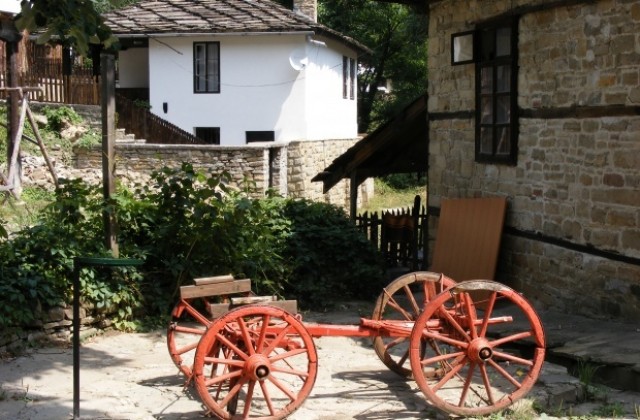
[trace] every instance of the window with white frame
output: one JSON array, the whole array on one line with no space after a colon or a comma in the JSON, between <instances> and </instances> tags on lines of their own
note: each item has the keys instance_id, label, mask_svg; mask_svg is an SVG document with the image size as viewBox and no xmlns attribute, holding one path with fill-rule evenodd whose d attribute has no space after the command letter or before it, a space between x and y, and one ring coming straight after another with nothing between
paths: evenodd
<instances>
[{"instance_id":1,"label":"window with white frame","mask_svg":"<svg viewBox=\"0 0 640 420\"><path fill-rule=\"evenodd\" d=\"M194 42L194 93L220 93L220 46L219 42Z\"/></svg>"}]
</instances>

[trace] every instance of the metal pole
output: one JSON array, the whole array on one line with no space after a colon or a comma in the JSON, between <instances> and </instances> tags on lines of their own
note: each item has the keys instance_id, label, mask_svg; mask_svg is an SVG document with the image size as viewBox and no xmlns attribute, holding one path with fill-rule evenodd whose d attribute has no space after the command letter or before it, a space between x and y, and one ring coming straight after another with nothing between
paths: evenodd
<instances>
[{"instance_id":1,"label":"metal pole","mask_svg":"<svg viewBox=\"0 0 640 420\"><path fill-rule=\"evenodd\" d=\"M80 338L79 302L80 298L80 269L77 257L74 261L73 290L73 373L73 419L80 419L80 410L79 406L80 402L80 356L79 352Z\"/></svg>"}]
</instances>

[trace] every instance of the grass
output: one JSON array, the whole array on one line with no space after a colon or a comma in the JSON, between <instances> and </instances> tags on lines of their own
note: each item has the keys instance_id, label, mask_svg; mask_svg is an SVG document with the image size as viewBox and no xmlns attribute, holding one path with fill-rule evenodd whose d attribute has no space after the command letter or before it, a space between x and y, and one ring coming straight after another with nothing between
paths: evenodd
<instances>
[{"instance_id":1,"label":"grass","mask_svg":"<svg viewBox=\"0 0 640 420\"><path fill-rule=\"evenodd\" d=\"M414 182L398 183L389 182L386 178L376 178L374 181L374 195L365 206L358 209L358 213L371 212L379 212L385 209L402 208L413 207L415 195L420 195L421 199L421 205L426 205L426 181L424 178L421 186L419 181Z\"/></svg>"}]
</instances>

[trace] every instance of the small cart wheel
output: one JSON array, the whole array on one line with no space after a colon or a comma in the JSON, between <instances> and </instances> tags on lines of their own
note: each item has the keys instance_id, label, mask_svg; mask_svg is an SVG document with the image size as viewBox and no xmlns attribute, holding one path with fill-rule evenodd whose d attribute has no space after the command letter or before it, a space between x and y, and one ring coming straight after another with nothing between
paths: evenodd
<instances>
[{"instance_id":1,"label":"small cart wheel","mask_svg":"<svg viewBox=\"0 0 640 420\"><path fill-rule=\"evenodd\" d=\"M195 350L206 329L212 323L206 317L186 301L182 299L176 305L172 312L172 317L167 332L167 343L170 356L175 364L183 374L190 378L192 374L191 362L195 355ZM188 365L185 361L189 361Z\"/></svg>"},{"instance_id":2,"label":"small cart wheel","mask_svg":"<svg viewBox=\"0 0 640 420\"><path fill-rule=\"evenodd\" d=\"M423 310L427 303L444 290L455 285L455 281L439 273L427 272L413 272L401 276L394 280L386 287L378 298L373 312L372 319L378 321L382 320L415 321ZM412 373L408 363L409 351L409 333L405 336L378 336L373 338L373 346L380 360L392 371L404 377L411 377Z\"/></svg>"},{"instance_id":3,"label":"small cart wheel","mask_svg":"<svg viewBox=\"0 0 640 420\"><path fill-rule=\"evenodd\" d=\"M301 406L313 387L317 373L317 354L313 339L299 319L282 309L264 305L250 305L233 310L214 321L203 336L197 347L194 364L194 381L199 396L211 412L222 419L240 418L245 419L284 419Z\"/></svg>"},{"instance_id":4,"label":"small cart wheel","mask_svg":"<svg viewBox=\"0 0 640 420\"><path fill-rule=\"evenodd\" d=\"M410 339L410 360L414 378L427 399L440 409L452 414L463 416L473 416L486 415L505 408L526 394L534 385L539 375L545 356L545 338L541 321L531 305L520 295L508 287L496 282L484 280L462 282L434 298L416 321ZM436 344L424 353L422 344L426 338Z\"/></svg>"}]
</instances>

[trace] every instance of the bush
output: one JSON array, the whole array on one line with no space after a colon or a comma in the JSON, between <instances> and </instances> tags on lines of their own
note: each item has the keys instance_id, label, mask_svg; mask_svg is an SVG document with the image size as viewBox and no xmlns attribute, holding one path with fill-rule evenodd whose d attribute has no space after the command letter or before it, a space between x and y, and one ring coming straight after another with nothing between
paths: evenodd
<instances>
[{"instance_id":1,"label":"bush","mask_svg":"<svg viewBox=\"0 0 640 420\"><path fill-rule=\"evenodd\" d=\"M65 106L59 107L44 107L42 112L47 118L47 125L50 130L58 133L71 124L78 124L82 122L82 117L79 116L73 108Z\"/></svg>"},{"instance_id":2,"label":"bush","mask_svg":"<svg viewBox=\"0 0 640 420\"><path fill-rule=\"evenodd\" d=\"M98 307L114 308L116 327L129 330L137 313L155 316L166 316L175 302L180 286L191 282L194 277L227 274L251 278L254 291L258 294L273 294L299 299L302 307L329 307L333 301L348 298L369 298L382 289L383 269L377 252L352 224L341 209L325 204L271 196L261 199L252 199L242 192L232 191L226 185L228 174L205 176L186 163L181 170L163 169L153 174L150 182L127 189L121 187L110 203L104 203L100 186L89 186L81 180L63 181L56 192L55 201L46 207L36 225L0 242L0 293L8 297L0 310L0 327L29 325L38 318L38 308L70 301L74 256L105 256L102 219L104 212L115 214L119 225L118 239L121 258L144 258L144 264L137 268L83 270L81 274L82 298Z\"/></svg>"}]
</instances>

